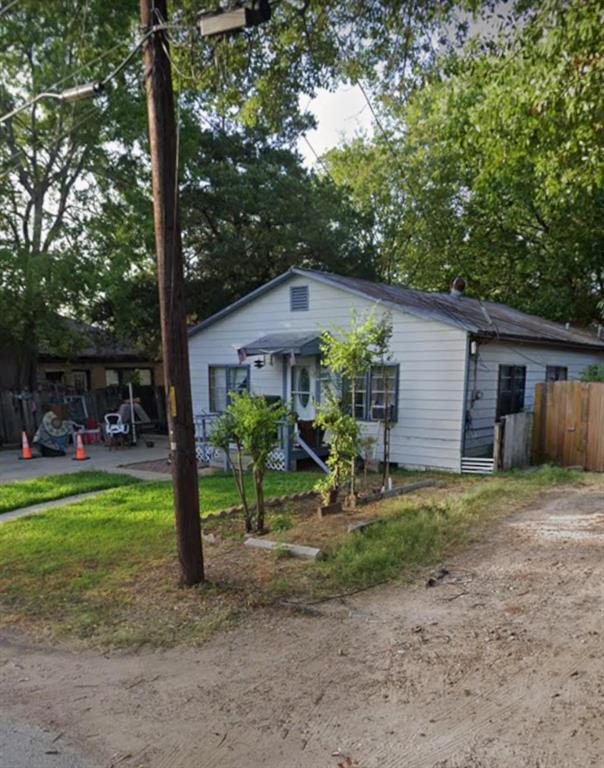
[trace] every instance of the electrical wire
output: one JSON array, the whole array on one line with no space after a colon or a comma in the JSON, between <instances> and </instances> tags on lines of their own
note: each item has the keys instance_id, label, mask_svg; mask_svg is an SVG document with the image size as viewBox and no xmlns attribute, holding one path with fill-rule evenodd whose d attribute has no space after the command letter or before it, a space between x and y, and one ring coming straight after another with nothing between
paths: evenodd
<instances>
[{"instance_id":1,"label":"electrical wire","mask_svg":"<svg viewBox=\"0 0 604 768\"><path fill-rule=\"evenodd\" d=\"M128 53L126 57L105 77L99 81L101 88L104 88L127 66L149 37L159 30L166 29L169 25L162 24L155 25L144 34L142 38L138 41ZM0 126L4 123L21 112L36 104L39 101L43 99L55 99L59 101L64 101L64 93L56 91L50 90L38 94L26 102L0 117ZM72 78L75 73L71 73L51 87L54 88ZM79 69L89 68L91 64L85 64Z\"/></svg>"},{"instance_id":2,"label":"electrical wire","mask_svg":"<svg viewBox=\"0 0 604 768\"><path fill-rule=\"evenodd\" d=\"M19 2L19 0L12 0L12 2L8 2L6 6L0 7L0 18L6 14L11 8Z\"/></svg>"},{"instance_id":3,"label":"electrical wire","mask_svg":"<svg viewBox=\"0 0 604 768\"><path fill-rule=\"evenodd\" d=\"M77 121L72 125L62 134L54 139L55 143L62 141L70 135L82 125L90 120L94 116L98 114L96 109L91 108ZM0 180L4 179L7 176L18 169L21 163L19 162L15 162L10 166L5 166L0 168L1 173ZM11 161L18 157L21 153L25 155L24 149L18 148L20 149L9 158ZM45 149L43 146L41 149Z\"/></svg>"}]
</instances>

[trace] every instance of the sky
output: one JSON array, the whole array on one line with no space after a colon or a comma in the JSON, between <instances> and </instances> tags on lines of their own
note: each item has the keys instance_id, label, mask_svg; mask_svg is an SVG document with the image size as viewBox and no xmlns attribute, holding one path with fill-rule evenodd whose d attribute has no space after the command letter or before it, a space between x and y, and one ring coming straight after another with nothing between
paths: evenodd
<instances>
[{"instance_id":1,"label":"sky","mask_svg":"<svg viewBox=\"0 0 604 768\"><path fill-rule=\"evenodd\" d=\"M307 132L307 138L315 152L320 156L330 149L337 145L344 139L349 139L360 132L366 132L372 135L372 122L370 109L357 85L345 85L332 92L325 90L318 91L316 98L303 102L303 107L308 108L315 114L318 125L317 129ZM308 167L316 164L316 158L313 152L304 139L300 139L298 147Z\"/></svg>"},{"instance_id":2,"label":"sky","mask_svg":"<svg viewBox=\"0 0 604 768\"><path fill-rule=\"evenodd\" d=\"M317 164L315 153L320 156L343 141L351 139L357 133L365 131L371 136L373 132L373 126L371 112L358 86L349 84L341 86L334 92L320 90L314 99L307 99L301 103L304 109L310 108L317 120L318 128L308 132L306 137L312 146L312 150L303 138L298 142L298 148L304 159L305 164L310 167ZM500 0L492 10L493 19L489 21L481 18L474 19L466 11L460 14L469 23L468 37L478 36L483 39L490 38L497 34L499 30L497 14L510 14L514 5L513 0Z\"/></svg>"}]
</instances>

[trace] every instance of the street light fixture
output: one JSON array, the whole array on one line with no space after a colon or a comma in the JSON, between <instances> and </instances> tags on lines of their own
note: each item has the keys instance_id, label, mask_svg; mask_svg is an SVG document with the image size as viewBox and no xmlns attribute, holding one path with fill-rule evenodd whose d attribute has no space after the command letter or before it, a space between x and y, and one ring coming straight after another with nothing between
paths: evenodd
<instances>
[{"instance_id":1,"label":"street light fixture","mask_svg":"<svg viewBox=\"0 0 604 768\"><path fill-rule=\"evenodd\" d=\"M268 21L271 16L271 7L268 0L259 0L248 5L228 10L219 10L202 13L199 17L199 29L202 37L208 37L216 35L236 32L246 28L254 27Z\"/></svg>"}]
</instances>

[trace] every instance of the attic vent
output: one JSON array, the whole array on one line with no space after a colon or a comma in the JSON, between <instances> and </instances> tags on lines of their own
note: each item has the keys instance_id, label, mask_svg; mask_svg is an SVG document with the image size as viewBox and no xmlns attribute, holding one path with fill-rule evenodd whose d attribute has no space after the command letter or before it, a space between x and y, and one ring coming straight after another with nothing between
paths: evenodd
<instances>
[{"instance_id":1,"label":"attic vent","mask_svg":"<svg viewBox=\"0 0 604 768\"><path fill-rule=\"evenodd\" d=\"M290 311L308 311L309 307L309 290L308 286L292 286L290 289Z\"/></svg>"}]
</instances>

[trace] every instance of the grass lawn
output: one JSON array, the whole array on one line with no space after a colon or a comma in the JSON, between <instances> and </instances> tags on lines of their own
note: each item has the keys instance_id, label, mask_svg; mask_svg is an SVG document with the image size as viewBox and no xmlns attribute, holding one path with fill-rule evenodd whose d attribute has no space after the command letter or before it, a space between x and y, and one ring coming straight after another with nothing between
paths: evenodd
<instances>
[{"instance_id":1,"label":"grass lawn","mask_svg":"<svg viewBox=\"0 0 604 768\"><path fill-rule=\"evenodd\" d=\"M123 474L119 474L97 471L84 471L60 475L48 476L30 480L18 481L2 485L0 492L0 514L12 510L24 507L83 493L128 485L139 482L136 478Z\"/></svg>"},{"instance_id":2,"label":"grass lawn","mask_svg":"<svg viewBox=\"0 0 604 768\"><path fill-rule=\"evenodd\" d=\"M140 482L132 486L110 490L101 496L13 521L0 527L0 626L27 618L49 620L63 633L86 637L109 632L114 638L119 635L121 621L132 597L132 588L155 564L175 561L175 544L171 482ZM219 510L239 503L232 477L219 475L200 478L201 513ZM318 477L316 473L267 473L265 491L267 499L312 488ZM177 579L173 573L166 578L171 587ZM249 477L249 490L252 494L252 483Z\"/></svg>"},{"instance_id":3,"label":"grass lawn","mask_svg":"<svg viewBox=\"0 0 604 768\"><path fill-rule=\"evenodd\" d=\"M445 553L477 536L492 517L509 514L535 499L539 493L554 486L601 482L594 476L549 467L535 473L466 480L452 478L450 486L382 502L375 513L387 520L359 534L345 534L347 515L339 515L340 532L326 542L327 560L322 563L310 563L245 549L226 529L242 525L231 520L209 522L206 528L216 535L215 543L204 546L207 575L213 586L196 589L179 589L170 483L156 482L111 490L99 497L5 524L0 530L0 626L22 625L55 636L76 636L99 644L128 645L145 642L160 645L200 641L243 611L285 597L319 597L334 592L362 587L387 579L411 576L418 567L438 562ZM203 512L218 509L238 502L232 479L224 476L202 477L200 484ZM317 475L272 473L267 476L266 498L311 488ZM283 538L300 529L310 539L322 524L307 501L304 511L288 510L297 523ZM327 517L324 525L334 525Z\"/></svg>"},{"instance_id":4,"label":"grass lawn","mask_svg":"<svg viewBox=\"0 0 604 768\"><path fill-rule=\"evenodd\" d=\"M322 567L325 580L329 587L360 588L412 572L414 568L438 563L447 552L476 538L489 521L504 514L509 514L533 500L540 492L559 485L575 485L587 482L599 482L599 476L588 476L583 473L549 466L534 473L512 473L479 480L465 478L466 488L460 493L442 493L420 501L402 497L383 504L383 523L371 526L362 534L349 535L334 547L329 558ZM465 481L457 476L457 483Z\"/></svg>"}]
</instances>

